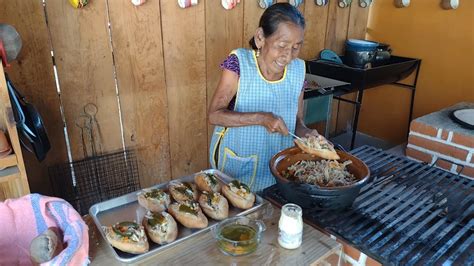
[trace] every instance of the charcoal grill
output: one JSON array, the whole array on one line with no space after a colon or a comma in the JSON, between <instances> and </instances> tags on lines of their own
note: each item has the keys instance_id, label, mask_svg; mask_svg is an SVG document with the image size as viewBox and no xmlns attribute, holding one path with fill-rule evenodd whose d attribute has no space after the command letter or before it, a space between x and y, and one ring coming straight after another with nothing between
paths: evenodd
<instances>
[{"instance_id":1,"label":"charcoal grill","mask_svg":"<svg viewBox=\"0 0 474 266\"><path fill-rule=\"evenodd\" d=\"M474 265L474 181L431 166L402 157L390 154L370 146L363 146L350 152L361 159L369 166L371 173L371 181L361 189L360 193L350 210L338 211L303 209L303 214L306 222L346 242L385 265ZM264 190L264 196L276 205L287 204L286 200L275 185Z\"/></svg>"}]
</instances>

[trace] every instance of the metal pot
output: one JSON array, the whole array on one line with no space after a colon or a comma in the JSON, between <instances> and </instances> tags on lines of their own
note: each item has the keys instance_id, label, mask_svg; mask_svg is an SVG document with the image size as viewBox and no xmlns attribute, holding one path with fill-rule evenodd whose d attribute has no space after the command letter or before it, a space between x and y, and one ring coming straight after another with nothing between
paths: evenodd
<instances>
[{"instance_id":1,"label":"metal pot","mask_svg":"<svg viewBox=\"0 0 474 266\"><path fill-rule=\"evenodd\" d=\"M337 151L341 162L351 160L352 164L348 165L347 169L351 173L359 180L355 183L347 186L333 187L322 187L315 185L299 183L289 180L283 176L283 172L287 171L288 167L299 161L306 160L311 160L315 161L323 159L318 157L304 153L297 147L293 147L284 150L274 155L270 162L270 168L273 175L282 194L289 202L293 202L306 209L331 209L335 210L350 207L358 195L362 187L369 181L370 173L369 169L366 164L359 159L348 153L341 151Z\"/></svg>"},{"instance_id":2,"label":"metal pot","mask_svg":"<svg viewBox=\"0 0 474 266\"><path fill-rule=\"evenodd\" d=\"M374 63L380 64L389 59L391 55L391 50L388 45L370 41L350 39L346 41L345 52L346 64L352 67L361 68L368 68Z\"/></svg>"}]
</instances>

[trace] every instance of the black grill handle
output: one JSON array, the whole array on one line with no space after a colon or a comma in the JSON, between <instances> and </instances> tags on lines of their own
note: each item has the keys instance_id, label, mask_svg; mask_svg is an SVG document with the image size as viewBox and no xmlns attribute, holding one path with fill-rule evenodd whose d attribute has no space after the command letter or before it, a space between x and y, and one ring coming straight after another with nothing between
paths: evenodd
<instances>
[{"instance_id":1,"label":"black grill handle","mask_svg":"<svg viewBox=\"0 0 474 266\"><path fill-rule=\"evenodd\" d=\"M434 167L438 161L439 160L441 160L446 162L451 163L455 165L460 166L461 168L459 172L457 172L457 176L458 176L462 173L464 169L464 165L454 162L450 160L438 157L430 166L430 167Z\"/></svg>"}]
</instances>

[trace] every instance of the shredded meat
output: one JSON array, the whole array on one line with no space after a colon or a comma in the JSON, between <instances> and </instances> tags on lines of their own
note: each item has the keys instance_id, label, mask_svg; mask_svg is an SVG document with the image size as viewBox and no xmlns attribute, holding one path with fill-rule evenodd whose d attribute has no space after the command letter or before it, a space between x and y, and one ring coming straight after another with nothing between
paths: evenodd
<instances>
[{"instance_id":1,"label":"shredded meat","mask_svg":"<svg viewBox=\"0 0 474 266\"><path fill-rule=\"evenodd\" d=\"M304 142L303 144L309 148L312 149L320 150L321 149L326 149L332 151L334 151L334 149L332 145L327 142L322 136L315 136L311 135L311 136L301 138Z\"/></svg>"},{"instance_id":2,"label":"shredded meat","mask_svg":"<svg viewBox=\"0 0 474 266\"><path fill-rule=\"evenodd\" d=\"M323 187L332 187L349 185L357 181L356 177L346 170L346 166L353 162L349 160L341 163L335 160L322 160L318 161L300 161L288 167L287 177L293 177L299 182L317 185Z\"/></svg>"}]
</instances>

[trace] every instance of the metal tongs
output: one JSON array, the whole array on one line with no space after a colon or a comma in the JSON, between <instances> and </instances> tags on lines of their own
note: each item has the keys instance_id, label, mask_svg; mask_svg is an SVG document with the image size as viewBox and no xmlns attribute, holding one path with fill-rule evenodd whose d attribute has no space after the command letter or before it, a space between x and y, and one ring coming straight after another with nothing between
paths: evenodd
<instances>
[{"instance_id":1,"label":"metal tongs","mask_svg":"<svg viewBox=\"0 0 474 266\"><path fill-rule=\"evenodd\" d=\"M306 145L306 141L296 135L290 131L288 131L289 135L290 135L301 142Z\"/></svg>"}]
</instances>

